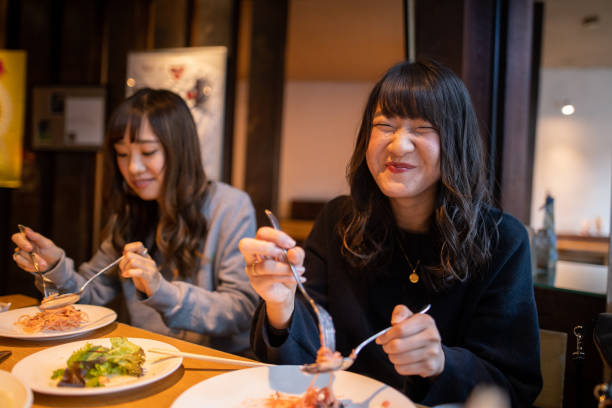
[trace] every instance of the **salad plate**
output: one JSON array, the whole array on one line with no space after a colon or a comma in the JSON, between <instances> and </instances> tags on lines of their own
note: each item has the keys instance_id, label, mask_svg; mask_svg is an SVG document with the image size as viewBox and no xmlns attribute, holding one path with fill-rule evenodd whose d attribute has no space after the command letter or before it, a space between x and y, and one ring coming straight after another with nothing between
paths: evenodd
<instances>
[{"instance_id":1,"label":"salad plate","mask_svg":"<svg viewBox=\"0 0 612 408\"><path fill-rule=\"evenodd\" d=\"M205 380L189 388L174 401L171 408L200 408L204 406L208 408L244 408L273 407L271 399L277 392L289 396L301 396L312 382L314 376L301 372L300 366L281 365L275 366L250 368L228 372ZM335 395L343 404L344 408L414 408L415 406L407 397L398 391L378 381L362 375L347 371L338 371L333 374L331 386ZM327 387L330 383L330 373L318 375L313 385L318 388Z\"/></svg>"},{"instance_id":2,"label":"salad plate","mask_svg":"<svg viewBox=\"0 0 612 408\"><path fill-rule=\"evenodd\" d=\"M68 338L84 334L107 325L115 321L118 315L111 309L101 306L81 304L77 304L73 307L83 312L87 313L89 320L77 327L62 331L45 330L34 333L27 333L22 328L15 324L21 316L26 315L33 316L41 311L37 306L27 307L0 313L0 337L5 337L21 339L42 341L47 340L55 340L64 338Z\"/></svg>"},{"instance_id":3,"label":"salad plate","mask_svg":"<svg viewBox=\"0 0 612 408\"><path fill-rule=\"evenodd\" d=\"M53 372L67 366L67 361L74 352L85 347L86 343L111 348L110 338L99 338L95 339L72 342L45 349L31 355L19 361L12 369L12 374L34 391L45 394L71 396L95 395L113 393L132 389L146 385L162 379L174 372L182 363L182 358L165 358L147 351L152 348L162 348L179 352L176 347L161 341L139 338L128 338L129 341L142 348L145 354L145 360L143 366L143 375L139 377L125 376L114 377L103 387L61 387L57 385L59 379L52 379Z\"/></svg>"}]
</instances>

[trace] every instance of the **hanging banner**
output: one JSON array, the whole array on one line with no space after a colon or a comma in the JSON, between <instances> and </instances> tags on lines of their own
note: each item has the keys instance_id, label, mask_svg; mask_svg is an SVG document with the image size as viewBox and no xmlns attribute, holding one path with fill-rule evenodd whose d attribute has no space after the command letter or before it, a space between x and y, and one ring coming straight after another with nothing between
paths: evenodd
<instances>
[{"instance_id":1,"label":"hanging banner","mask_svg":"<svg viewBox=\"0 0 612 408\"><path fill-rule=\"evenodd\" d=\"M186 102L192 113L198 132L204 169L208 178L219 180L222 169L225 98L227 49L221 46L213 47L197 47L170 49L164 49L142 52L129 52L127 63L127 96L144 87L168 89L180 95Z\"/></svg>"},{"instance_id":2,"label":"hanging banner","mask_svg":"<svg viewBox=\"0 0 612 408\"><path fill-rule=\"evenodd\" d=\"M26 52L11 50L0 50L0 187L18 188L21 184L23 149L24 117L25 105Z\"/></svg>"}]
</instances>

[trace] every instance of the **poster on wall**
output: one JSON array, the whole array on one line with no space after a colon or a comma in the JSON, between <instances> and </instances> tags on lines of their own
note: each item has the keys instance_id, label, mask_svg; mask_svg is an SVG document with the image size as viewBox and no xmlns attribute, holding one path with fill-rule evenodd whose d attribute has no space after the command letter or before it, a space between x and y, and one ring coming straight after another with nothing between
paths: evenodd
<instances>
[{"instance_id":1,"label":"poster on wall","mask_svg":"<svg viewBox=\"0 0 612 408\"><path fill-rule=\"evenodd\" d=\"M144 87L168 89L178 94L185 100L191 111L198 131L204 168L209 179L219 180L222 173L223 142L227 48L220 47L199 47L168 49L128 53L126 90L127 96Z\"/></svg>"},{"instance_id":2,"label":"poster on wall","mask_svg":"<svg viewBox=\"0 0 612 408\"><path fill-rule=\"evenodd\" d=\"M104 131L106 92L104 87L87 87L35 86L32 92L32 147L36 150L44 150L59 151L63 150L80 151L94 151L102 149L104 138Z\"/></svg>"},{"instance_id":3,"label":"poster on wall","mask_svg":"<svg viewBox=\"0 0 612 408\"><path fill-rule=\"evenodd\" d=\"M25 96L26 60L26 51L0 50L0 187L16 188L20 187L22 170Z\"/></svg>"}]
</instances>

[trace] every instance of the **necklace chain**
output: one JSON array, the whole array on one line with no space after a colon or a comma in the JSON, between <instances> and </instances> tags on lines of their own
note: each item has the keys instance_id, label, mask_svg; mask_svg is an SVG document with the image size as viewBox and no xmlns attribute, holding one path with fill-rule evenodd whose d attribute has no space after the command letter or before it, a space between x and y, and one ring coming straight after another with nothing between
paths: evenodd
<instances>
[{"instance_id":1,"label":"necklace chain","mask_svg":"<svg viewBox=\"0 0 612 408\"><path fill-rule=\"evenodd\" d=\"M409 276L410 283L411 282L415 284L418 283L419 279L419 275L416 271L420 264L421 260L420 258L419 258L413 268L413 265L406 253L400 239L398 237L398 243L403 256L408 263L409 266L411 270L411 274Z\"/></svg>"}]
</instances>

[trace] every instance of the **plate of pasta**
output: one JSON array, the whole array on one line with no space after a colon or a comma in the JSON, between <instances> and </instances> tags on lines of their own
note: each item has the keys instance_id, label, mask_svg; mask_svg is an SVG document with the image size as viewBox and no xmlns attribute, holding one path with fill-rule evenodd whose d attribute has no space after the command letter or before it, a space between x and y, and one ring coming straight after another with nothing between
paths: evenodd
<instances>
[{"instance_id":1,"label":"plate of pasta","mask_svg":"<svg viewBox=\"0 0 612 408\"><path fill-rule=\"evenodd\" d=\"M279 366L257 367L233 371L207 379L189 388L174 401L171 408L201 408L204 400L207 408L368 408L414 408L415 406L407 397L395 389L368 377L348 371L338 371L333 374L320 374L316 377L302 372L300 366L280 365Z\"/></svg>"},{"instance_id":2,"label":"plate of pasta","mask_svg":"<svg viewBox=\"0 0 612 408\"><path fill-rule=\"evenodd\" d=\"M105 307L92 305L76 304L57 309L42 310L35 306L16 309L0 313L0 336L14 338L32 340L52 340L77 336L105 326L116 320L117 314L112 310Z\"/></svg>"}]
</instances>

